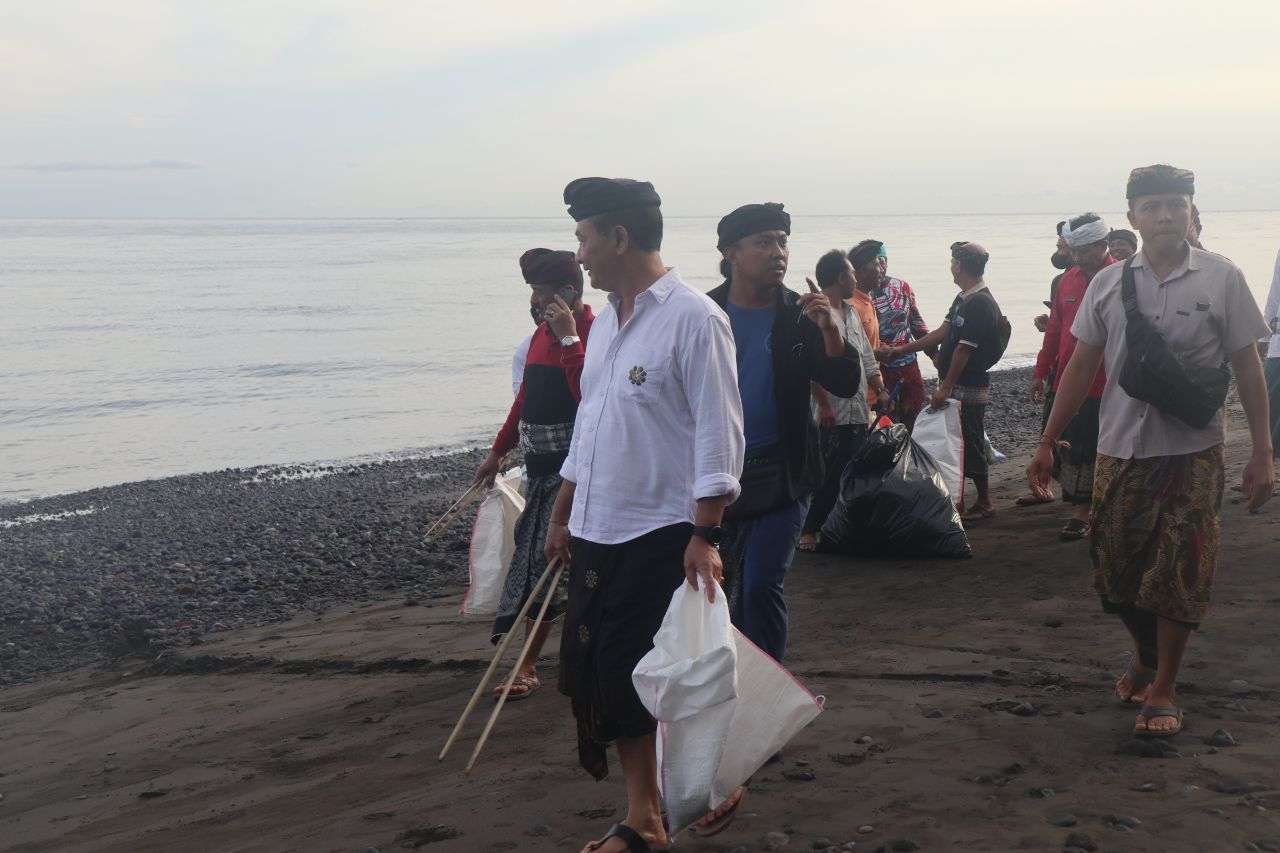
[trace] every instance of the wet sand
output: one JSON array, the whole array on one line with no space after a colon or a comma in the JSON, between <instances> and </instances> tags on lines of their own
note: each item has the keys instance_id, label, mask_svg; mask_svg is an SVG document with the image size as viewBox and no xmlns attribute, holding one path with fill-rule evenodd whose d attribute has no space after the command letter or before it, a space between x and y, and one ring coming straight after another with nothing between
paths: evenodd
<instances>
[{"instance_id":1,"label":"wet sand","mask_svg":"<svg viewBox=\"0 0 1280 853\"><path fill-rule=\"evenodd\" d=\"M806 850L856 842L855 850L1061 850L1069 841L1103 850L1280 850L1279 685L1275 657L1280 580L1275 577L1280 505L1248 516L1231 490L1224 508L1224 551L1214 611L1190 646L1182 689L1188 729L1163 753L1128 736L1135 712L1114 701L1110 688L1127 652L1123 630L1101 611L1090 589L1087 545L1056 540L1066 510L1058 504L1015 510L1025 456L993 469L999 516L972 529L973 561L864 561L801 554L788 580L792 620L788 667L827 702L827 710L785 750L783 762L762 769L736 823L713 841L682 840L679 849L697 851L765 850ZM199 646L174 645L104 667L46 676L0 693L0 848L19 851L328 850L574 850L622 815L621 775L596 784L577 767L567 701L553 690L555 638L542 665L545 687L528 700L508 706L474 774L461 773L483 717L443 764L435 756L491 654L486 624L457 617L461 590L451 584L420 598L393 597L206 635ZM1228 485L1236 485L1249 445L1237 410L1228 445ZM1237 746L1211 745L1217 729L1228 731Z\"/></svg>"}]
</instances>

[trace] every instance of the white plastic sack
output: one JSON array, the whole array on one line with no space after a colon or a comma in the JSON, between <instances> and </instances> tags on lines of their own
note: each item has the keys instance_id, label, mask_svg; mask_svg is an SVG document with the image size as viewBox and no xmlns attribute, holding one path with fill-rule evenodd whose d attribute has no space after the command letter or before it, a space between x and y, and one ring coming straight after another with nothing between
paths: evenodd
<instances>
[{"instance_id":1,"label":"white plastic sack","mask_svg":"<svg viewBox=\"0 0 1280 853\"><path fill-rule=\"evenodd\" d=\"M462 616L491 616L496 614L514 550L514 533L517 522L524 508L524 500L520 493L520 487L523 468L518 467L498 476L493 485L479 504L469 549L469 585L461 606Z\"/></svg>"},{"instance_id":2,"label":"white plastic sack","mask_svg":"<svg viewBox=\"0 0 1280 853\"><path fill-rule=\"evenodd\" d=\"M963 473L963 440L960 422L960 403L953 400L944 408L936 410L926 406L919 414L911 435L913 441L923 449L927 451L937 464L946 487L953 501L962 505L965 481Z\"/></svg>"},{"instance_id":3,"label":"white plastic sack","mask_svg":"<svg viewBox=\"0 0 1280 853\"><path fill-rule=\"evenodd\" d=\"M707 601L705 594L683 582L674 594L654 642L654 648L639 661L631 676L640 700L658 721L657 754L661 792L671 827L678 832L710 811L713 782L724 750L737 702L736 652L725 595L719 592L714 603Z\"/></svg>"},{"instance_id":4,"label":"white plastic sack","mask_svg":"<svg viewBox=\"0 0 1280 853\"><path fill-rule=\"evenodd\" d=\"M789 742L823 710L823 698L813 695L785 668L734 628L732 632L736 648L738 698L728 732L727 743L715 776L710 807L717 807Z\"/></svg>"}]
</instances>

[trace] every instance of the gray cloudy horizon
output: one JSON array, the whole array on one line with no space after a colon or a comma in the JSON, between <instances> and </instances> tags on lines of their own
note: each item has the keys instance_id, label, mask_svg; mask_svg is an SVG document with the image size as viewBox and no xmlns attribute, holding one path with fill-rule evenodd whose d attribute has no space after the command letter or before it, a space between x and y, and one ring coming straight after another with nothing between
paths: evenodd
<instances>
[{"instance_id":1,"label":"gray cloudy horizon","mask_svg":"<svg viewBox=\"0 0 1280 853\"><path fill-rule=\"evenodd\" d=\"M277 4L55 0L0 13L0 52L7 69L0 96L7 131L0 142L0 217L556 216L564 183L587 173L652 179L670 215L711 215L750 200L783 200L797 214L999 213L1119 208L1130 167L1163 160L1196 170L1199 204L1207 210L1275 209L1280 203L1280 19L1271 2L1114 2L1098 8L1009 0L883 4L818 0L679 3L478 0L467 4L287 0Z\"/></svg>"}]
</instances>

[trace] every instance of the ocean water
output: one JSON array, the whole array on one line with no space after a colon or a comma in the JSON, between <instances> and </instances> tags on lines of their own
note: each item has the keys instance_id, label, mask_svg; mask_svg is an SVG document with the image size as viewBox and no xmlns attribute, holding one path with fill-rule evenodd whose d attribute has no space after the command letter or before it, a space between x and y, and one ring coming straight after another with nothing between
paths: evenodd
<instances>
[{"instance_id":1,"label":"ocean water","mask_svg":"<svg viewBox=\"0 0 1280 853\"><path fill-rule=\"evenodd\" d=\"M10 501L165 475L253 465L417 453L488 442L511 404L510 365L513 348L532 328L516 258L529 247L573 248L572 224L567 218L459 220L208 220L190 221L0 220L0 500ZM1030 321L1047 297L1055 215L795 217L788 284L799 291L821 252L873 236L888 243L890 272L912 283L929 324L940 321L955 292L948 271L948 245L959 238L979 241L992 252L987 278L1014 327L1008 362L1027 362L1040 343ZM1205 245L1239 262L1261 304L1280 238L1280 213L1206 213ZM695 287L716 286L715 218L668 218L664 255ZM599 308L604 296L594 291L587 300Z\"/></svg>"}]
</instances>

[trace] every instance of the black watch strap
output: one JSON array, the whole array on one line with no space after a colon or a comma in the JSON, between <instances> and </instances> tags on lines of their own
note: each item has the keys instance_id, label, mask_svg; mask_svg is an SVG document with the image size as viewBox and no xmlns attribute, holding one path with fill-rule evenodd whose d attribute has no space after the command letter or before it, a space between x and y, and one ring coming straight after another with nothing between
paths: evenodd
<instances>
[{"instance_id":1,"label":"black watch strap","mask_svg":"<svg viewBox=\"0 0 1280 853\"><path fill-rule=\"evenodd\" d=\"M715 547L719 547L723 538L723 528L719 525L694 525L692 535L703 539Z\"/></svg>"}]
</instances>

